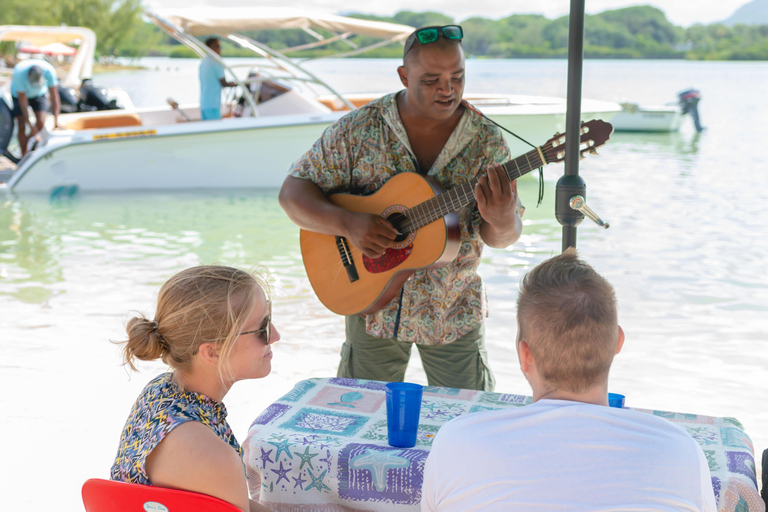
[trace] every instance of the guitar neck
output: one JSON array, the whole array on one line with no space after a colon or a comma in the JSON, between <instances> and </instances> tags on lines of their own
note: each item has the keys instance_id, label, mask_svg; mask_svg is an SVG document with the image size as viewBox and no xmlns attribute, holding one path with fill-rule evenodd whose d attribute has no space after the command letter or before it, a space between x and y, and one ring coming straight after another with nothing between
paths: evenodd
<instances>
[{"instance_id":1,"label":"guitar neck","mask_svg":"<svg viewBox=\"0 0 768 512\"><path fill-rule=\"evenodd\" d=\"M465 206L475 202L474 190L480 175L442 194L438 195L411 208L406 213L407 221L400 227L407 232L413 232L441 218L450 213L456 212ZM545 164L539 147L503 164L508 180L512 181Z\"/></svg>"}]
</instances>

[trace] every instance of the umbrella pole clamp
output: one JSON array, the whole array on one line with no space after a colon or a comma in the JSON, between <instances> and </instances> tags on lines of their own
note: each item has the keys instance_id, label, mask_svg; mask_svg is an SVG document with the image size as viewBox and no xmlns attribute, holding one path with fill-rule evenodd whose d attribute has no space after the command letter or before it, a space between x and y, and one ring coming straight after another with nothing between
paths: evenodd
<instances>
[{"instance_id":1,"label":"umbrella pole clamp","mask_svg":"<svg viewBox=\"0 0 768 512\"><path fill-rule=\"evenodd\" d=\"M556 187L555 214L556 218L561 225L566 228L575 228L581 223L585 216L604 229L608 229L611 225L603 220L586 204L586 184L584 180L579 174L574 175L564 175L558 181ZM576 246L571 242L566 247L571 245Z\"/></svg>"}]
</instances>

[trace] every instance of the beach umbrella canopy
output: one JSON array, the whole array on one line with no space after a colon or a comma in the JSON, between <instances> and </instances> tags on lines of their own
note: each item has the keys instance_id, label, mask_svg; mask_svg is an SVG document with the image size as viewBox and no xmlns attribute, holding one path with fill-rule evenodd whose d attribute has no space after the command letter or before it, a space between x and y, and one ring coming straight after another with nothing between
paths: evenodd
<instances>
[{"instance_id":1,"label":"beach umbrella canopy","mask_svg":"<svg viewBox=\"0 0 768 512\"><path fill-rule=\"evenodd\" d=\"M77 51L76 49L60 42L54 42L41 47L40 46L40 51L44 54L49 55L53 55L74 56Z\"/></svg>"},{"instance_id":2,"label":"beach umbrella canopy","mask_svg":"<svg viewBox=\"0 0 768 512\"><path fill-rule=\"evenodd\" d=\"M43 53L39 47L31 45L26 44L18 48L18 52L20 53L35 54L41 54Z\"/></svg>"}]
</instances>

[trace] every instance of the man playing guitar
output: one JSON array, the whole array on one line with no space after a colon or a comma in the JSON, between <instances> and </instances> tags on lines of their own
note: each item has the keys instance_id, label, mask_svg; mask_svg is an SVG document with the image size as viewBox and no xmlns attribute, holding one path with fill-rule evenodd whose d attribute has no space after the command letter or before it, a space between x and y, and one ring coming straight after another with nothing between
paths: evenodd
<instances>
[{"instance_id":1,"label":"man playing guitar","mask_svg":"<svg viewBox=\"0 0 768 512\"><path fill-rule=\"evenodd\" d=\"M418 28L405 42L403 65L396 70L405 89L362 106L329 127L311 149L294 164L280 191L279 202L292 220L304 230L347 238L352 247L369 258L380 258L394 245L399 231L381 215L349 211L328 201L327 194L342 192L367 195L375 192L394 175L411 171L435 178L448 190L482 174L474 190L476 204L458 211L461 235L458 256L446 266L418 271L407 280L399 294L382 309L366 316L346 316L346 335L338 376L386 381L403 381L413 343L417 345L430 385L471 389L493 390L494 379L487 363L483 324L487 311L484 291L477 270L484 244L504 248L518 240L522 230L516 182L510 182L501 164L510 160L509 148L499 129L463 103L465 67L461 27L456 25Z\"/></svg>"}]
</instances>

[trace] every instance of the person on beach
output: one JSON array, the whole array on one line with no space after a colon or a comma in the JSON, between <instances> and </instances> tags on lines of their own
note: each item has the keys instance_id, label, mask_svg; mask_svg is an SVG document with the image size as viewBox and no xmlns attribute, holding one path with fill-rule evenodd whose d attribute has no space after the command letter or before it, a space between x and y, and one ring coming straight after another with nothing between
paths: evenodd
<instances>
[{"instance_id":1,"label":"person on beach","mask_svg":"<svg viewBox=\"0 0 768 512\"><path fill-rule=\"evenodd\" d=\"M656 416L626 409L608 407L608 375L614 356L622 349L624 334L617 320L617 305L613 287L588 264L579 259L573 248L540 264L523 278L518 299L517 348L520 366L533 391L533 404L522 407L464 415L446 423L436 435L425 468L421 508L423 512L539 510L663 510L716 512L716 506L708 462L697 442L682 428Z\"/></svg>"},{"instance_id":2,"label":"person on beach","mask_svg":"<svg viewBox=\"0 0 768 512\"><path fill-rule=\"evenodd\" d=\"M218 60L208 53L202 60L199 67L200 95L200 104L201 120L214 120L221 119L221 93L223 87L234 87L238 84L225 80L225 68ZM220 43L218 38L213 37L206 40L205 43L216 55L221 55Z\"/></svg>"},{"instance_id":3,"label":"person on beach","mask_svg":"<svg viewBox=\"0 0 768 512\"><path fill-rule=\"evenodd\" d=\"M58 128L58 116L60 112L60 99L57 86L58 81L55 69L51 64L44 60L36 59L28 59L20 62L14 66L11 79L12 115L16 120L18 132L18 139L21 150L22 156L26 155L29 139L36 136L44 127L49 105L45 95L50 95L50 105L54 120L54 128ZM29 120L29 110L31 106L36 120L34 126Z\"/></svg>"},{"instance_id":4,"label":"person on beach","mask_svg":"<svg viewBox=\"0 0 768 512\"><path fill-rule=\"evenodd\" d=\"M472 389L492 390L495 382L487 361L483 325L487 310L482 282L477 272L484 245L507 247L518 239L522 231L516 183L510 182L500 164L511 159L509 150L501 131L463 102L465 63L461 41L464 33L458 24L439 27L424 27L413 32L405 42L403 64L396 70L405 89L383 97L357 109L330 126L308 152L293 165L279 193L280 205L301 229L343 237L370 258L378 258L394 245L397 232L390 222L377 215L352 212L332 204L325 196L339 191L368 196L400 172L416 172L437 179L447 190L482 175L474 192L478 204L459 210L461 242L458 257L446 267L415 272L406 282L399 295L378 312L365 316L346 316L346 334L337 375L341 377L393 381L403 381L412 346L416 343L430 385Z\"/></svg>"},{"instance_id":5,"label":"person on beach","mask_svg":"<svg viewBox=\"0 0 768 512\"><path fill-rule=\"evenodd\" d=\"M240 380L266 377L271 372L272 344L280 340L280 334L271 322L271 305L261 278L239 269L223 266L198 266L181 271L168 280L160 289L154 321L138 315L127 323L128 340L124 342L124 362L135 370L135 360L149 361L161 359L172 369L152 380L144 389L134 404L122 433L116 458L111 470L111 480L181 489L211 495L229 502L245 511L264 511L268 509L249 499L242 450L226 420L227 412L222 400L234 383Z\"/></svg>"}]
</instances>

